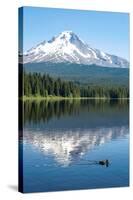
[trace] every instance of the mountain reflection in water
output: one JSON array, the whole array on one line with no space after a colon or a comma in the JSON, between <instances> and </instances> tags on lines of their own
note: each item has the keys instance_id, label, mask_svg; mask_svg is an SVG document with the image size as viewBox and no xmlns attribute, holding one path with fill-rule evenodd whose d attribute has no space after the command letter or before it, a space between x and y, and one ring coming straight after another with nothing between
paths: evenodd
<instances>
[{"instance_id":1,"label":"mountain reflection in water","mask_svg":"<svg viewBox=\"0 0 133 200\"><path fill-rule=\"evenodd\" d=\"M61 101L42 101L24 102L24 129L23 142L31 144L37 149L42 152L45 156L49 155L53 156L55 161L62 166L68 166L69 164L77 162L77 160L81 159L85 154L89 154L91 150L98 148L102 145L114 140L127 137L129 133L128 122L128 100L118 101L114 100L112 101L82 100L63 100Z\"/></svg>"},{"instance_id":2,"label":"mountain reflection in water","mask_svg":"<svg viewBox=\"0 0 133 200\"><path fill-rule=\"evenodd\" d=\"M54 191L96 188L121 187L129 186L129 103L127 99L115 100L103 99L101 100L75 99L63 100L23 101L23 114L24 118L23 125L23 130L20 128L20 151L23 157L23 182L24 192L35 192ZM108 159L110 165L102 163Z\"/></svg>"},{"instance_id":3,"label":"mountain reflection in water","mask_svg":"<svg viewBox=\"0 0 133 200\"><path fill-rule=\"evenodd\" d=\"M67 166L73 162L75 162L80 159L81 159L83 155L96 148L98 148L102 145L113 140L119 139L127 136L128 132L129 132L128 127L114 127L110 128L90 129L82 130L62 130L42 131L44 132L38 131L25 131L23 141L31 144L35 147L39 149L44 155L51 154L53 155L56 162L64 166Z\"/></svg>"}]
</instances>

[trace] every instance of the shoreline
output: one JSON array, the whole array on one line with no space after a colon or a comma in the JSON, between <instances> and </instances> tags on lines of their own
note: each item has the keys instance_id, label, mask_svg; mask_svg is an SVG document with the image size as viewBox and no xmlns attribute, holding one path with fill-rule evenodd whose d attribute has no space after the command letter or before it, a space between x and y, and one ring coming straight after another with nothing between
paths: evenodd
<instances>
[{"instance_id":1,"label":"shoreline","mask_svg":"<svg viewBox=\"0 0 133 200\"><path fill-rule=\"evenodd\" d=\"M26 96L22 96L24 97L19 97L19 100L25 101L29 100L27 101L34 101L32 100L39 101L54 100L86 100L84 99L88 100L86 99L91 100L128 100L131 98L115 98L99 97L68 97L52 96L45 97L39 96L35 97L35 96L28 97Z\"/></svg>"}]
</instances>

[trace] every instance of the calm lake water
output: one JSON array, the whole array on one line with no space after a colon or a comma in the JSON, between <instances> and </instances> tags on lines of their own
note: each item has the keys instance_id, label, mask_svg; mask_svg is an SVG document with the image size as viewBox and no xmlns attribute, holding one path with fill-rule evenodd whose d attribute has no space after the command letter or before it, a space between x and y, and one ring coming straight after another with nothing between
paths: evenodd
<instances>
[{"instance_id":1,"label":"calm lake water","mask_svg":"<svg viewBox=\"0 0 133 200\"><path fill-rule=\"evenodd\" d=\"M20 148L23 148L23 176L24 192L39 192L52 191L69 190L82 189L97 188L120 187L129 186L129 105L127 100L119 101L73 100L62 100L60 101L42 101L38 102L34 101L28 101L24 102L24 126L23 141L20 136ZM109 160L109 166L99 165L97 161L107 159Z\"/></svg>"}]
</instances>

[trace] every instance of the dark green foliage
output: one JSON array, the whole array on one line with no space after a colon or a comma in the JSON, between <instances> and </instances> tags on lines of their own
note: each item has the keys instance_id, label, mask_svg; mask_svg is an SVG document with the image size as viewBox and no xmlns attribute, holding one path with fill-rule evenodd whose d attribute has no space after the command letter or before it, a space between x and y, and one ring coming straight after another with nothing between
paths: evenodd
<instances>
[{"instance_id":1,"label":"dark green foliage","mask_svg":"<svg viewBox=\"0 0 133 200\"><path fill-rule=\"evenodd\" d=\"M80 89L77 87L79 86L74 85L74 83L66 81L62 81L61 79L55 79L51 77L48 75L42 75L39 73L28 73L28 75L25 71L23 76L24 78L24 96L41 96L45 97L50 96L54 96L71 97L79 97L80 95Z\"/></svg>"},{"instance_id":2,"label":"dark green foliage","mask_svg":"<svg viewBox=\"0 0 133 200\"><path fill-rule=\"evenodd\" d=\"M87 85L80 85L79 83L75 83L71 81L64 81L59 78L53 78L46 74L34 73L28 73L24 72L23 76L24 80L24 96L40 96L45 97L52 96L71 97L79 97L98 98L128 98L129 96L129 91L128 87L124 86L113 86L111 87L107 86Z\"/></svg>"},{"instance_id":3,"label":"dark green foliage","mask_svg":"<svg viewBox=\"0 0 133 200\"><path fill-rule=\"evenodd\" d=\"M116 86L111 87L107 86L105 87L104 85L103 87L99 86L90 86L88 87L83 87L80 89L80 93L81 97L92 97L101 98L99 97L108 98L112 98L110 99L119 98L129 98L129 91L128 87L123 87L125 86L119 87L121 86L117 87L119 86L114 87Z\"/></svg>"}]
</instances>

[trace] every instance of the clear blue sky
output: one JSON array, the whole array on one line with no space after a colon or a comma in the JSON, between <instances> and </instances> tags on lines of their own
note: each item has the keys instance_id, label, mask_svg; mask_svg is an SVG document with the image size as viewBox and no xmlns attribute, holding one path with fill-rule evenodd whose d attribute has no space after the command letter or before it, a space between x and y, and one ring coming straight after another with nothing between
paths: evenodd
<instances>
[{"instance_id":1,"label":"clear blue sky","mask_svg":"<svg viewBox=\"0 0 133 200\"><path fill-rule=\"evenodd\" d=\"M129 61L129 15L126 13L103 12L74 10L45 8L28 7L24 7L24 51L29 49L35 45L45 40L50 40L54 36L65 30L71 30L77 34L80 38L89 44L93 47L104 51L108 53L114 54L128 59Z\"/></svg>"}]
</instances>

